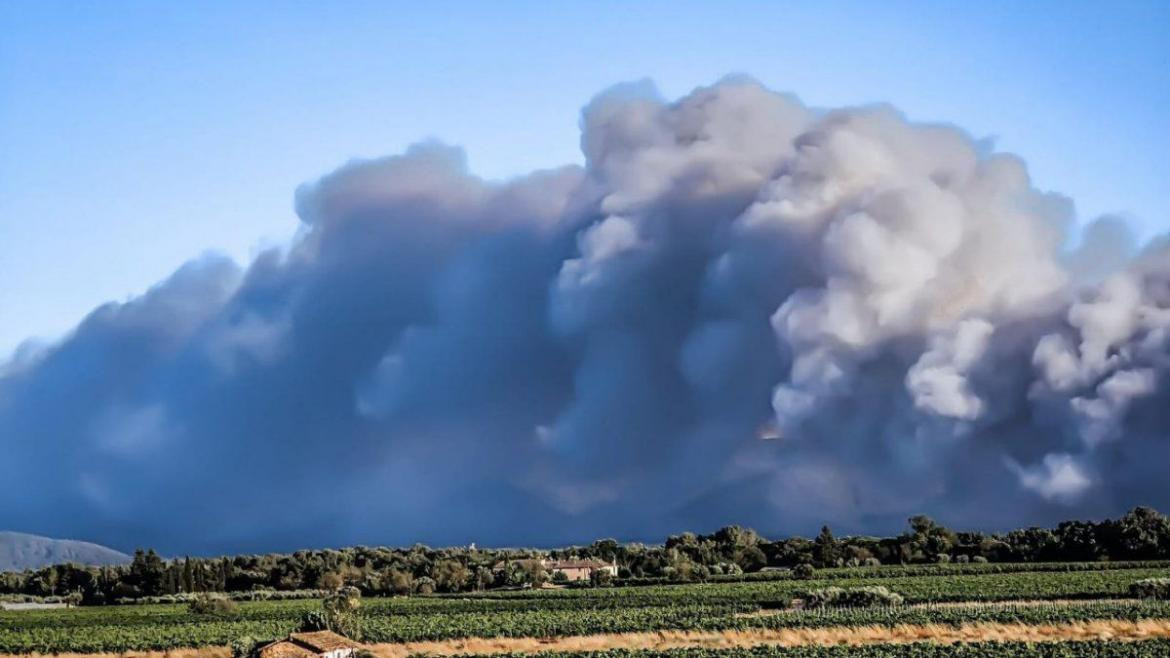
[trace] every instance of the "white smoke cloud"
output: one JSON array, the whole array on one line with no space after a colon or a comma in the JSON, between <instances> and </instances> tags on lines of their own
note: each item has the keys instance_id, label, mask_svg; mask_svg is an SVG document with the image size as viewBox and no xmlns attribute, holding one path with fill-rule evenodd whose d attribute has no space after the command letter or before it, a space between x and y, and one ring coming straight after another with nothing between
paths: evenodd
<instances>
[{"instance_id":1,"label":"white smoke cloud","mask_svg":"<svg viewBox=\"0 0 1170 658\"><path fill-rule=\"evenodd\" d=\"M1071 455L1059 453L1045 455L1040 464L1025 468L1012 462L1008 463L1018 475L1023 486L1047 499L1066 502L1076 500L1091 484L1091 479L1083 472L1082 468Z\"/></svg>"},{"instance_id":2,"label":"white smoke cloud","mask_svg":"<svg viewBox=\"0 0 1170 658\"><path fill-rule=\"evenodd\" d=\"M645 82L605 91L583 109L581 146L587 163L494 183L472 176L460 149L428 142L391 158L352 162L295 193L302 229L287 251L264 253L243 274L219 259L197 261L140 299L97 309L69 338L0 369L0 434L11 457L0 463L0 516L60 534L144 533L160 545L270 549L270 541L415 541L547 542L621 533L638 536L737 521L785 532L828 521L866 532L897 524L909 513L931 512L955 523L1041 523L1069 513L1114 513L1138 503L1170 505L1170 491L1150 465L1170 457L1170 239L1139 248L1116 218L1093 222L1078 244L1071 201L1033 187L1020 157L990 151L955 126L916 124L886 106L815 111L746 79L729 79L667 103ZM156 427L183 428L150 450L134 450ZM89 492L73 497L44 483L73 480ZM43 527L46 514L91 526ZM312 494L320 481L340 482L325 498ZM185 507L196 491L213 499L199 509ZM189 529L208 526L220 533L196 538ZM210 493L201 472L224 485Z\"/></svg>"},{"instance_id":3,"label":"white smoke cloud","mask_svg":"<svg viewBox=\"0 0 1170 658\"><path fill-rule=\"evenodd\" d=\"M979 417L983 410L983 402L971 389L967 376L968 372L984 354L995 327L991 323L980 319L971 319L958 322L952 334L937 334L931 338L930 347L909 370L906 379L906 385L919 409L936 415L965 420L973 420Z\"/></svg>"}]
</instances>

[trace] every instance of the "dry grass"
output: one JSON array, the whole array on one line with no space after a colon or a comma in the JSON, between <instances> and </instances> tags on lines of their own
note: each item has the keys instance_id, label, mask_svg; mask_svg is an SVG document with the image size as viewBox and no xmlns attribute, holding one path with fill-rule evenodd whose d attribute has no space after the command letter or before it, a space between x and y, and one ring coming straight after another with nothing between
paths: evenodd
<instances>
[{"instance_id":1,"label":"dry grass","mask_svg":"<svg viewBox=\"0 0 1170 658\"><path fill-rule=\"evenodd\" d=\"M584 652L615 649L737 648L764 645L780 646L894 644L916 642L956 643L962 642L1013 641L1045 642L1085 640L1133 641L1170 637L1170 618L1139 621L1097 620L1066 624L1042 625L981 623L958 626L919 625L836 627L793 629L759 629L721 632L673 631L608 634L555 638L473 638L456 640L369 645L369 649L380 658L404 658L419 654L439 656L484 655L507 653L534 653L547 651ZM125 652L118 654L57 654L56 658L228 658L231 654L225 646L150 652ZM35 653L31 658L50 658Z\"/></svg>"},{"instance_id":2,"label":"dry grass","mask_svg":"<svg viewBox=\"0 0 1170 658\"><path fill-rule=\"evenodd\" d=\"M545 639L531 638L478 638L446 641L371 645L371 650L380 658L403 658L417 654L442 655L480 655L506 653L533 653L545 651L583 652L613 649L738 648L767 644L780 646L885 644L927 641L942 643L996 641L1033 641L1102 640L1125 641L1170 637L1170 620L1145 620L1136 622L1119 620L1095 620L1086 622L1057 625L993 624L973 624L960 626L926 625L835 627L798 629L761 629L715 632L671 631L613 634Z\"/></svg>"}]
</instances>

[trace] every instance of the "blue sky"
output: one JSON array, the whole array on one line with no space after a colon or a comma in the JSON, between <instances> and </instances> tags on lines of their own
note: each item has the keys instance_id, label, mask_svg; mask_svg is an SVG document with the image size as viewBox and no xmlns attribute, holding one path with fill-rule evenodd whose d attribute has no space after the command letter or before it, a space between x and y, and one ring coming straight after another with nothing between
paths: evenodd
<instances>
[{"instance_id":1,"label":"blue sky","mask_svg":"<svg viewBox=\"0 0 1170 658\"><path fill-rule=\"evenodd\" d=\"M617 82L650 77L669 98L732 73L745 73L818 107L889 101L915 119L952 122L1026 157L1038 186L1071 195L1083 220L1105 212L1126 212L1144 236L1170 228L1170 137L1165 122L1170 113L1170 2L887 3L675 2L322 3L136 2L67 3L11 0L0 6L0 354L7 354L28 336L58 337L95 305L139 293L198 253L218 249L243 262L259 247L286 242L296 231L292 190L351 158L391 154L422 138L434 137L466 147L473 170L492 178L579 160L579 107L598 91Z\"/></svg>"}]
</instances>

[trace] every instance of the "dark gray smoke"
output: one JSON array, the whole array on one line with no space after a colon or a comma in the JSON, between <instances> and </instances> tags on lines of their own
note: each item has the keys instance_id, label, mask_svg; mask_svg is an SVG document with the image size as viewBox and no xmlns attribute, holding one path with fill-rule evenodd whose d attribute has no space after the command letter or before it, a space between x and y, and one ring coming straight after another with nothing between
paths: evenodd
<instances>
[{"instance_id":1,"label":"dark gray smoke","mask_svg":"<svg viewBox=\"0 0 1170 658\"><path fill-rule=\"evenodd\" d=\"M771 533L807 531L826 521L842 532L891 530L911 513L926 512L954 525L985 528L1117 513L1137 503L1170 507L1170 240L1139 247L1119 221L1099 219L1074 250L1072 203L1034 188L1019 157L996 152L952 126L913 124L887 106L815 111L749 81L730 79L667 104L641 86L617 87L583 109L581 146L587 163L495 183L469 175L461 150L431 142L386 159L353 162L296 192L302 228L290 247L261 254L246 270L212 256L191 262L137 300L99 307L57 346L22 350L0 373L0 526L174 553L280 549L358 543L548 544L607 535L638 539L737 522Z\"/></svg>"}]
</instances>

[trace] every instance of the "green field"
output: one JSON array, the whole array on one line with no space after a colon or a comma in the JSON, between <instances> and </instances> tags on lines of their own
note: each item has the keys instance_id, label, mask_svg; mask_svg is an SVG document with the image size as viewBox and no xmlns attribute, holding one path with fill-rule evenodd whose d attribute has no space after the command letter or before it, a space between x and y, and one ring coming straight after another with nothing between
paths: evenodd
<instances>
[{"instance_id":1,"label":"green field","mask_svg":"<svg viewBox=\"0 0 1170 658\"><path fill-rule=\"evenodd\" d=\"M1025 571L1020 569L993 569L980 564L980 568L905 570L899 575L893 567L864 575L856 570L827 571L814 581L783 579L768 581L586 589L503 591L477 595L368 599L363 604L366 640L380 642L431 640L471 637L543 637L654 630L707 630L833 626L837 625L960 624L977 621L1039 623L1105 619L1139 619L1170 618L1170 602L1135 602L1122 599L1131 583L1142 578L1170 576L1168 566L1132 565L1128 568ZM316 600L242 602L236 611L222 616L194 615L183 605L132 605L0 613L0 653L117 651L224 645L243 635L274 637L292 631L303 613L320 607ZM776 611L766 615L743 615L766 608L781 608L804 591L831 585L846 587L880 584L904 596L909 606L845 610ZM1013 601L1025 599L1079 599L1070 603L1039 605L932 606L928 603ZM928 653L899 655L986 655ZM774 654L795 656L828 654Z\"/></svg>"},{"instance_id":2,"label":"green field","mask_svg":"<svg viewBox=\"0 0 1170 658\"><path fill-rule=\"evenodd\" d=\"M797 648L759 647L751 649L692 649L665 651L606 651L589 654L591 658L918 658L1155 658L1170 656L1170 640L1150 640L1141 642L1123 643L1096 641L1091 642L1035 643L1003 643L993 642L974 644L940 645L922 643L896 646L880 645L865 647L801 647ZM537 653L537 658L571 658L580 654ZM517 658L514 656L502 655L497 658Z\"/></svg>"}]
</instances>

